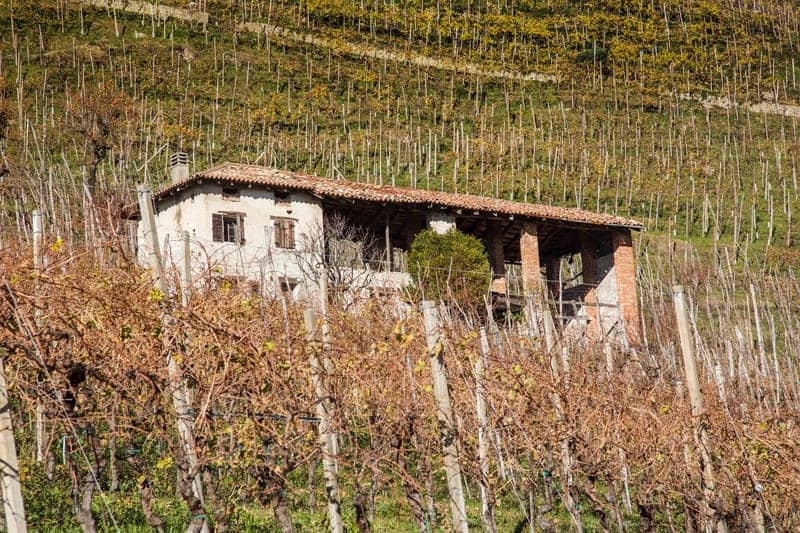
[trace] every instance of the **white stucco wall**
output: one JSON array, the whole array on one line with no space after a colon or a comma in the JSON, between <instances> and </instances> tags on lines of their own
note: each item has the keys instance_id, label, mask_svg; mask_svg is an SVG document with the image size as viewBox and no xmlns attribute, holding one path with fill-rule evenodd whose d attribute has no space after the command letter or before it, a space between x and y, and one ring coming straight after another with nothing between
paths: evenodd
<instances>
[{"instance_id":1,"label":"white stucco wall","mask_svg":"<svg viewBox=\"0 0 800 533\"><path fill-rule=\"evenodd\" d=\"M618 338L621 331L619 321L621 316L617 298L617 280L614 265L614 258L613 253L597 258L596 263L597 271L596 275L599 282L595 288L595 300L598 305L596 308L599 321L599 328L605 336L613 327L617 326L617 331L609 334L609 338ZM564 332L576 338L585 336L590 317L589 307L581 305L577 307L576 318L567 322L564 327Z\"/></svg>"},{"instance_id":2,"label":"white stucco wall","mask_svg":"<svg viewBox=\"0 0 800 533\"><path fill-rule=\"evenodd\" d=\"M191 237L193 279L200 279L209 275L238 276L265 283L283 277L301 280L303 272L296 257L307 241L304 237L322 231L322 207L319 200L303 192L291 192L289 202L276 203L273 191L261 188L240 187L238 199L223 198L221 184L201 184L160 201L156 207L156 225L164 263L167 268L178 268L181 258L180 231L188 231ZM214 242L212 231L212 214L222 212L244 214L244 243ZM274 217L286 217L295 219L295 250L277 248L274 244ZM147 265L150 252L150 236L145 234L141 221L138 226L138 257L141 264Z\"/></svg>"},{"instance_id":3,"label":"white stucco wall","mask_svg":"<svg viewBox=\"0 0 800 533\"><path fill-rule=\"evenodd\" d=\"M455 215L447 212L434 211L430 211L427 216L427 223L428 227L438 234L444 234L452 230L456 229L456 220Z\"/></svg>"},{"instance_id":4,"label":"white stucco wall","mask_svg":"<svg viewBox=\"0 0 800 533\"><path fill-rule=\"evenodd\" d=\"M618 302L617 297L617 283L616 274L614 266L614 256L612 252L611 254L597 258L597 274L600 281L595 292L597 303L600 304L598 308L598 316L601 330L603 334L607 333L617 322L620 318L620 311L618 307L606 307L601 304L617 306Z\"/></svg>"}]
</instances>

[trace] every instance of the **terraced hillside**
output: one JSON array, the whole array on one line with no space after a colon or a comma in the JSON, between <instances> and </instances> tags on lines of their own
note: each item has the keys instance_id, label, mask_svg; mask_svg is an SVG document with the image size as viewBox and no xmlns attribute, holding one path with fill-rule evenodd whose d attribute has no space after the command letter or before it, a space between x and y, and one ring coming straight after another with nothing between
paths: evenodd
<instances>
[{"instance_id":1,"label":"terraced hillside","mask_svg":"<svg viewBox=\"0 0 800 533\"><path fill-rule=\"evenodd\" d=\"M140 2L57 2L34 0L0 6L2 36L3 151L7 176L3 183L3 226L21 223L12 216L43 205L64 232L83 205L84 190L126 198L138 180L165 181L167 156L178 148L189 152L194 169L225 160L271 165L346 179L432 188L581 207L639 217L653 230L731 248L736 256L780 258L792 265L792 255L778 250L792 245L791 219L797 202L797 87L798 15L795 3L694 1L630 2L396 2L314 1L170 2L173 11L155 10Z\"/></svg>"},{"instance_id":2,"label":"terraced hillside","mask_svg":"<svg viewBox=\"0 0 800 533\"><path fill-rule=\"evenodd\" d=\"M7 0L0 2L0 374L0 399L8 381L8 406L0 411L0 439L16 438L19 479L29 525L39 531L422 531L568 531L791 531L799 522L800 304L798 218L800 6L796 0L163 0ZM640 219L648 228L635 239L641 344L633 346L562 334L565 289L558 306L531 305L498 321L483 306L417 304L422 291L405 294L405 311L373 299L343 308L340 301L292 302L279 289L257 293L210 265L193 280L178 272L170 256L163 276L135 264L118 215L141 182L164 185L171 153L186 151L193 171L227 160L309 172L337 179L450 191L583 208ZM562 262L560 282L575 283L583 262ZM182 239L193 253L203 244Z\"/></svg>"}]
</instances>

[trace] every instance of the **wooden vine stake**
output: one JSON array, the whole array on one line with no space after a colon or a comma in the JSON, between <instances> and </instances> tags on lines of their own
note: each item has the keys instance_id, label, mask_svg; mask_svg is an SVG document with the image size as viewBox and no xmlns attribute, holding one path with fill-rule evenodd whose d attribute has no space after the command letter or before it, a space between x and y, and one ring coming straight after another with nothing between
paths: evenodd
<instances>
[{"instance_id":1,"label":"wooden vine stake","mask_svg":"<svg viewBox=\"0 0 800 533\"><path fill-rule=\"evenodd\" d=\"M320 420L318 427L320 447L322 454L323 472L331 533L342 533L344 530L338 484L338 470L337 461L338 449L337 434L332 430L331 415L332 408L331 397L325 378L329 366L325 358L320 359L317 324L314 311L307 308L304 312L304 322L308 343L310 347L310 364L315 395L316 413ZM323 336L328 333L323 330ZM326 345L328 339L323 340ZM323 274L323 280L327 274Z\"/></svg>"},{"instance_id":2,"label":"wooden vine stake","mask_svg":"<svg viewBox=\"0 0 800 533\"><path fill-rule=\"evenodd\" d=\"M178 434L192 475L192 490L200 505L204 506L202 483L199 473L199 468L192 428L192 418L185 383L183 382L181 369L172 354L172 349L167 349L167 371L174 409L176 413ZM145 230L145 235L149 237L151 249L149 255L151 271L154 283L156 287L166 302L169 294L165 276L163 270L150 188L146 185L139 185L137 189L141 220ZM208 531L208 525L204 514L198 514L193 519L194 531ZM169 311L165 308L165 322L170 323Z\"/></svg>"},{"instance_id":3,"label":"wooden vine stake","mask_svg":"<svg viewBox=\"0 0 800 533\"><path fill-rule=\"evenodd\" d=\"M485 328L480 327L480 345L481 353L475 362L477 415L479 423L478 434L478 451L480 471L481 519L485 532L496 533L497 529L494 517L494 497L492 487L490 483L488 433L489 426L485 393L484 373L487 366L489 350L489 344Z\"/></svg>"},{"instance_id":4,"label":"wooden vine stake","mask_svg":"<svg viewBox=\"0 0 800 533\"><path fill-rule=\"evenodd\" d=\"M5 350L0 347L0 482L2 486L2 492L6 524L6 528L9 533L27 533L27 526L24 506L22 496L18 461L12 423L4 366Z\"/></svg>"},{"instance_id":5,"label":"wooden vine stake","mask_svg":"<svg viewBox=\"0 0 800 533\"><path fill-rule=\"evenodd\" d=\"M727 533L728 529L723 517L718 512L715 493L716 488L707 429L707 417L704 405L704 401L699 381L694 350L694 344L690 328L689 318L684 289L682 285L674 285L673 290L673 297L677 322L682 350L687 384L692 411L694 426L694 436L696 445L700 454L701 464L701 476L703 492L704 516L706 531L715 531L719 533Z\"/></svg>"},{"instance_id":6,"label":"wooden vine stake","mask_svg":"<svg viewBox=\"0 0 800 533\"><path fill-rule=\"evenodd\" d=\"M439 421L441 430L441 442L443 447L445 468L453 521L453 531L460 533L468 533L468 527L464 494L458 452L456 444L456 433L450 401L443 354L444 350L443 337L439 322L439 314L434 301L423 301L421 304L428 350L430 357L433 382L433 388L437 409L437 417Z\"/></svg>"},{"instance_id":7,"label":"wooden vine stake","mask_svg":"<svg viewBox=\"0 0 800 533\"><path fill-rule=\"evenodd\" d=\"M41 272L43 262L42 257L42 240L43 234L42 215L39 210L33 210L32 215L33 264L34 274L36 278L36 285L38 290L38 277ZM35 432L36 454L36 462L40 464L44 462L44 407L40 398L36 399L36 419ZM37 307L36 314L37 327L41 325L41 311Z\"/></svg>"}]
</instances>

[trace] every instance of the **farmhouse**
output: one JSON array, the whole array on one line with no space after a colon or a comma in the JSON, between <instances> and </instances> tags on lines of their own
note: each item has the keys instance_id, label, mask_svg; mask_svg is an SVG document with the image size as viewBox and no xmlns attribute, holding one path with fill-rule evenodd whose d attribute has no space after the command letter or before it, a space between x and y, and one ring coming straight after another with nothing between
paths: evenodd
<instances>
[{"instance_id":1,"label":"farmhouse","mask_svg":"<svg viewBox=\"0 0 800 533\"><path fill-rule=\"evenodd\" d=\"M153 195L156 228L165 261L177 263L179 235L189 232L192 270L223 278L245 280L264 291L278 288L298 299L315 291L314 274L322 263L348 267L339 280L370 294L396 291L409 283L405 260L412 239L426 227L442 233L454 228L478 237L486 246L493 272L491 288L495 304L509 308L520 305L529 296L549 302L557 323L595 338L619 334L634 345L639 339L639 313L632 231L642 229L638 222L608 214L437 191L384 186L331 179L259 166L225 163L189 176L184 165L174 165L172 183ZM138 258L144 263L150 250L144 224L137 223ZM133 221L140 217L135 208L127 213Z\"/></svg>"}]
</instances>

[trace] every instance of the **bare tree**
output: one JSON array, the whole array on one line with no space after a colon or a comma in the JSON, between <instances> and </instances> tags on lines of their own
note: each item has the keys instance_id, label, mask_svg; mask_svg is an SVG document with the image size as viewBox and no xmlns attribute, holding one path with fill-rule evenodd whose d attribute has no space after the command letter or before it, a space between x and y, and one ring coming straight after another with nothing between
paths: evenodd
<instances>
[{"instance_id":1,"label":"bare tree","mask_svg":"<svg viewBox=\"0 0 800 533\"><path fill-rule=\"evenodd\" d=\"M95 88L88 88L75 97L70 108L70 112L75 123L75 130L85 138L89 146L90 152L87 159L87 176L86 183L89 193L93 195L97 182L97 174L99 166L105 161L109 151L120 141L119 137L123 128L123 124L135 113L135 109L126 94L118 90L112 84L107 83Z\"/></svg>"},{"instance_id":2,"label":"bare tree","mask_svg":"<svg viewBox=\"0 0 800 533\"><path fill-rule=\"evenodd\" d=\"M380 250L377 236L367 228L351 225L344 217L335 214L324 218L322 223L300 236L300 245L293 253L293 260L302 274L303 279L319 287L323 274L327 279L328 290L335 302L346 307L357 301L362 291L373 286L375 272L381 268L384 251Z\"/></svg>"}]
</instances>

